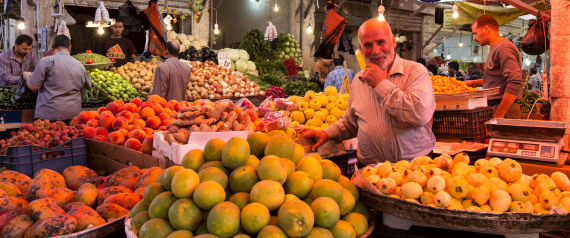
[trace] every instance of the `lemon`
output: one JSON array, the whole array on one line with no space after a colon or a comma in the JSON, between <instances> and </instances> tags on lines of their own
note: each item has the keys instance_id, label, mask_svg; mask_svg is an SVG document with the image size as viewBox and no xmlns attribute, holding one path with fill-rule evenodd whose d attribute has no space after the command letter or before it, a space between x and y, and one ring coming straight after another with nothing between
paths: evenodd
<instances>
[{"instance_id":1,"label":"lemon","mask_svg":"<svg viewBox=\"0 0 570 238\"><path fill-rule=\"evenodd\" d=\"M329 115L328 117L327 115L325 122L331 124L336 122L337 120L338 119L334 116L333 115Z\"/></svg>"},{"instance_id":2,"label":"lemon","mask_svg":"<svg viewBox=\"0 0 570 238\"><path fill-rule=\"evenodd\" d=\"M314 100L310 101L310 108L314 109L315 111L320 110L321 106L321 101L317 99L312 99Z\"/></svg>"},{"instance_id":3,"label":"lemon","mask_svg":"<svg viewBox=\"0 0 570 238\"><path fill-rule=\"evenodd\" d=\"M331 86L327 86L329 87L326 87L324 91L326 93L324 94L328 96L332 95L336 95L337 94L337 90L336 87Z\"/></svg>"},{"instance_id":4,"label":"lemon","mask_svg":"<svg viewBox=\"0 0 570 238\"><path fill-rule=\"evenodd\" d=\"M331 96L327 96L329 103L332 103L336 101L337 100L337 96L333 95L329 95Z\"/></svg>"},{"instance_id":5,"label":"lemon","mask_svg":"<svg viewBox=\"0 0 570 238\"><path fill-rule=\"evenodd\" d=\"M310 102L317 97L316 96L316 95L314 91L310 90L306 92L304 98L305 101Z\"/></svg>"},{"instance_id":6,"label":"lemon","mask_svg":"<svg viewBox=\"0 0 570 238\"><path fill-rule=\"evenodd\" d=\"M312 119L314 117L315 111L313 108L308 108L304 110L305 119Z\"/></svg>"},{"instance_id":7,"label":"lemon","mask_svg":"<svg viewBox=\"0 0 570 238\"><path fill-rule=\"evenodd\" d=\"M287 128L286 130L286 134L293 139L295 139L297 135L296 131L295 130L291 128Z\"/></svg>"},{"instance_id":8,"label":"lemon","mask_svg":"<svg viewBox=\"0 0 570 238\"><path fill-rule=\"evenodd\" d=\"M296 102L299 97L295 95L288 98L288 100L292 102Z\"/></svg>"},{"instance_id":9,"label":"lemon","mask_svg":"<svg viewBox=\"0 0 570 238\"><path fill-rule=\"evenodd\" d=\"M303 111L309 108L309 103L304 101L302 103L301 101L298 105L298 109L301 111Z\"/></svg>"},{"instance_id":10,"label":"lemon","mask_svg":"<svg viewBox=\"0 0 570 238\"><path fill-rule=\"evenodd\" d=\"M320 127L323 123L323 121L318 118L315 118L311 120L311 126L318 127Z\"/></svg>"},{"instance_id":11,"label":"lemon","mask_svg":"<svg viewBox=\"0 0 570 238\"><path fill-rule=\"evenodd\" d=\"M314 117L315 118L320 120L321 122L321 123L325 121L326 117L327 116L323 113L325 112L320 111L316 111L318 112L315 112Z\"/></svg>"},{"instance_id":12,"label":"lemon","mask_svg":"<svg viewBox=\"0 0 570 238\"><path fill-rule=\"evenodd\" d=\"M324 95L319 95L318 98L319 102L320 100L321 106L324 106L328 104L329 102L328 97Z\"/></svg>"},{"instance_id":13,"label":"lemon","mask_svg":"<svg viewBox=\"0 0 570 238\"><path fill-rule=\"evenodd\" d=\"M343 111L337 108L335 108L330 111L330 115L331 115L337 118L338 119L340 119L341 118L343 114L342 113Z\"/></svg>"},{"instance_id":14,"label":"lemon","mask_svg":"<svg viewBox=\"0 0 570 238\"><path fill-rule=\"evenodd\" d=\"M342 97L345 101L347 101L349 97L349 94L343 94Z\"/></svg>"},{"instance_id":15,"label":"lemon","mask_svg":"<svg viewBox=\"0 0 570 238\"><path fill-rule=\"evenodd\" d=\"M301 124L297 121L294 121L290 123L292 124L290 125L294 126L298 126Z\"/></svg>"},{"instance_id":16,"label":"lemon","mask_svg":"<svg viewBox=\"0 0 570 238\"><path fill-rule=\"evenodd\" d=\"M334 100L333 102L329 102L325 107L325 110L326 108L329 112L335 108L336 108L336 103L334 103Z\"/></svg>"},{"instance_id":17,"label":"lemon","mask_svg":"<svg viewBox=\"0 0 570 238\"><path fill-rule=\"evenodd\" d=\"M339 108L341 110L345 110L347 106L347 104L345 100L343 99L337 99L335 102L337 106L337 108Z\"/></svg>"},{"instance_id":18,"label":"lemon","mask_svg":"<svg viewBox=\"0 0 570 238\"><path fill-rule=\"evenodd\" d=\"M318 111L320 111L324 113L325 115L326 118L330 113L328 112L330 111L324 108L323 108Z\"/></svg>"},{"instance_id":19,"label":"lemon","mask_svg":"<svg viewBox=\"0 0 570 238\"><path fill-rule=\"evenodd\" d=\"M305 116L304 112L299 111L295 111L293 112L292 112L290 117L291 117L292 120L297 122L300 123L304 123L306 119L305 120Z\"/></svg>"}]
</instances>

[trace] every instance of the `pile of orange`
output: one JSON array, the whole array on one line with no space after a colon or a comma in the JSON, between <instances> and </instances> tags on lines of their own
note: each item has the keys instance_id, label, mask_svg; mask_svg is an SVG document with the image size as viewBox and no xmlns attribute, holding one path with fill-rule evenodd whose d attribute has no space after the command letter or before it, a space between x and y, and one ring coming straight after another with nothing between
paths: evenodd
<instances>
[{"instance_id":1,"label":"pile of orange","mask_svg":"<svg viewBox=\"0 0 570 238\"><path fill-rule=\"evenodd\" d=\"M475 91L478 89L467 86L464 82L458 80L454 77L438 76L431 76L433 89L435 94L451 94L467 92L471 91Z\"/></svg>"}]
</instances>

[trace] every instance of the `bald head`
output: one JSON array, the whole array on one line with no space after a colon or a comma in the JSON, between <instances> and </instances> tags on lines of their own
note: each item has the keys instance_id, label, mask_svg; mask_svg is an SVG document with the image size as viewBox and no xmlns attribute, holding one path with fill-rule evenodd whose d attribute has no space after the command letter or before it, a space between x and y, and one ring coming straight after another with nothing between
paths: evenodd
<instances>
[{"instance_id":1,"label":"bald head","mask_svg":"<svg viewBox=\"0 0 570 238\"><path fill-rule=\"evenodd\" d=\"M167 42L166 47L169 54L170 55L176 57L178 57L180 52L180 46L179 42L175 40L176 41L171 41Z\"/></svg>"},{"instance_id":2,"label":"bald head","mask_svg":"<svg viewBox=\"0 0 570 238\"><path fill-rule=\"evenodd\" d=\"M394 58L396 43L395 38L388 23L374 18L367 21L361 25L358 31L359 43L359 47L364 56L370 63L374 63L384 70L387 69L392 62Z\"/></svg>"}]
</instances>

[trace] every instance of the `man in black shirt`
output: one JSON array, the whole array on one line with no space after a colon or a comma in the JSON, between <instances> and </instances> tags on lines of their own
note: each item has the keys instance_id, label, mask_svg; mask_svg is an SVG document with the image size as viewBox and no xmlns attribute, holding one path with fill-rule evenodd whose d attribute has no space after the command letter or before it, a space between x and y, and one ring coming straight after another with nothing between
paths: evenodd
<instances>
[{"instance_id":1,"label":"man in black shirt","mask_svg":"<svg viewBox=\"0 0 570 238\"><path fill-rule=\"evenodd\" d=\"M450 77L454 77L458 80L460 81L464 81L464 78L461 72L459 72L459 66L458 62L454 61L452 61L448 63L449 78Z\"/></svg>"},{"instance_id":2,"label":"man in black shirt","mask_svg":"<svg viewBox=\"0 0 570 238\"><path fill-rule=\"evenodd\" d=\"M111 26L112 33L111 37L106 39L101 42L100 53L108 57L108 58L115 59L114 67L119 67L125 64L131 60L136 62L136 50L131 40L127 38L122 37L122 33L124 29L123 21L118 20L115 24Z\"/></svg>"}]
</instances>

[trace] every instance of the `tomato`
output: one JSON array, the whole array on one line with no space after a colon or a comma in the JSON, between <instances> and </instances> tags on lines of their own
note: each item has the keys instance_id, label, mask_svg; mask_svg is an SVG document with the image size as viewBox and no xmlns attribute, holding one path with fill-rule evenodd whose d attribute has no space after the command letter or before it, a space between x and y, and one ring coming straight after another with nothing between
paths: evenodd
<instances>
[{"instance_id":1,"label":"tomato","mask_svg":"<svg viewBox=\"0 0 570 238\"><path fill-rule=\"evenodd\" d=\"M111 58L110 60L111 62L115 62L115 58Z\"/></svg>"},{"instance_id":2,"label":"tomato","mask_svg":"<svg viewBox=\"0 0 570 238\"><path fill-rule=\"evenodd\" d=\"M85 52L87 53L91 53L93 52L89 49Z\"/></svg>"},{"instance_id":3,"label":"tomato","mask_svg":"<svg viewBox=\"0 0 570 238\"><path fill-rule=\"evenodd\" d=\"M92 59L88 59L87 62L87 64L92 64L93 62L93 60Z\"/></svg>"}]
</instances>

